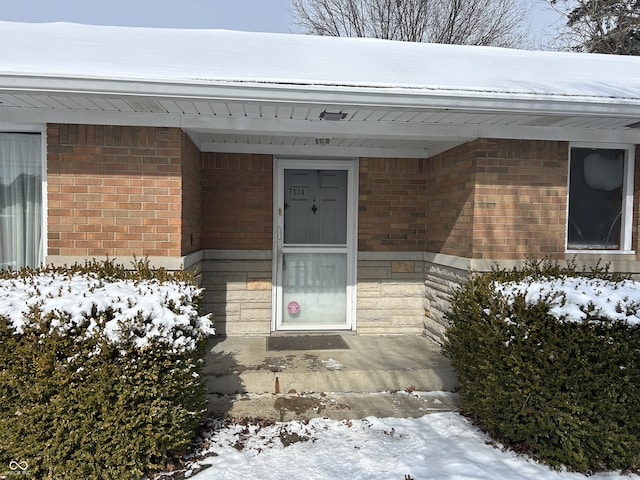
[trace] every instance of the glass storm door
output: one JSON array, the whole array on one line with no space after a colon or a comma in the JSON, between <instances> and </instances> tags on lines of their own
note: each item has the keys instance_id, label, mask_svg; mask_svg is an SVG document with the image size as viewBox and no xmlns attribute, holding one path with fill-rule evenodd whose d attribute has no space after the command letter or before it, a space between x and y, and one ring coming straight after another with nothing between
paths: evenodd
<instances>
[{"instance_id":1,"label":"glass storm door","mask_svg":"<svg viewBox=\"0 0 640 480\"><path fill-rule=\"evenodd\" d=\"M353 244L355 220L352 210L355 202L351 199L354 170L354 162L310 161L281 160L277 161L277 189L275 257L276 264L275 330L340 330L351 329L353 324L354 264Z\"/></svg>"}]
</instances>

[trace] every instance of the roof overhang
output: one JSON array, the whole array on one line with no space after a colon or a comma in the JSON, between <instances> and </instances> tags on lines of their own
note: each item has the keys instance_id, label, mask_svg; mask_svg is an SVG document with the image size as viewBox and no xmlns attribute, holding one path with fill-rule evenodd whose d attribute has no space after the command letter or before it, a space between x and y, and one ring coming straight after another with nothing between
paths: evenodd
<instances>
[{"instance_id":1,"label":"roof overhang","mask_svg":"<svg viewBox=\"0 0 640 480\"><path fill-rule=\"evenodd\" d=\"M640 71L638 60L611 56L587 56L466 47L389 42L367 39L333 39L302 36L215 31L185 31L161 29L135 29L58 24L29 25L0 22L0 37L19 46L18 51L4 50L0 58L6 57L5 72L0 71L0 130L42 129L45 123L77 123L179 127L186 131L202 151L332 156L428 157L477 137L640 144L640 130L629 126L640 121L640 89L630 78ZM320 118L324 111L344 114L338 122ZM557 70L564 65L575 70L572 76Z\"/></svg>"},{"instance_id":2,"label":"roof overhang","mask_svg":"<svg viewBox=\"0 0 640 480\"><path fill-rule=\"evenodd\" d=\"M421 91L409 92L384 91L380 89L330 89L291 85L228 84L202 85L4 76L0 78L0 129L14 129L18 126L40 126L44 123L81 123L178 127L184 129L202 151L261 153L290 155L372 156L421 158L431 156L475 138L503 138L624 143L640 143L640 130L626 127L640 120L640 105L600 103L596 101L578 103L558 98L487 98L482 96L444 95ZM328 121L319 118L323 111L346 113L344 120Z\"/></svg>"}]
</instances>

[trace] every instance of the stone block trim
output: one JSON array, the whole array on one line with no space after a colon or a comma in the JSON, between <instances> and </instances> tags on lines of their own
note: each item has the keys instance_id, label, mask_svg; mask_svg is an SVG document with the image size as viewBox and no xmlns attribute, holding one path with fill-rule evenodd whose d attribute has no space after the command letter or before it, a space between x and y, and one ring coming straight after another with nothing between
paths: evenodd
<instances>
[{"instance_id":1,"label":"stone block trim","mask_svg":"<svg viewBox=\"0 0 640 480\"><path fill-rule=\"evenodd\" d=\"M235 154L228 153L202 153L202 249L233 249L237 250L256 249L272 249L273 213L273 157L269 155Z\"/></svg>"},{"instance_id":2,"label":"stone block trim","mask_svg":"<svg viewBox=\"0 0 640 480\"><path fill-rule=\"evenodd\" d=\"M423 333L425 317L424 300L424 270L421 252L403 254L396 253L370 255L360 254L358 264L357 332L361 335L374 334L392 335L397 334L412 334L419 335Z\"/></svg>"},{"instance_id":3,"label":"stone block trim","mask_svg":"<svg viewBox=\"0 0 640 480\"><path fill-rule=\"evenodd\" d=\"M50 124L47 129L48 223L48 255L94 257L139 255L137 256L177 257L195 250L197 239L197 204L186 217L190 228L183 239L183 176L182 157L186 137L180 129L172 128ZM197 172L192 166L189 174L192 182ZM189 155L192 165L195 146L191 146ZM192 231L196 238L192 247L190 236ZM189 246L183 251L186 242Z\"/></svg>"},{"instance_id":4,"label":"stone block trim","mask_svg":"<svg viewBox=\"0 0 640 480\"><path fill-rule=\"evenodd\" d=\"M271 251L208 250L203 253L201 268L201 284L205 289L203 308L206 313L213 313L215 326L218 333L224 335L269 335L271 328L272 306L272 266ZM425 304L424 263L422 252L397 252L388 254L366 255L358 261L357 334L362 335L393 335L406 334L421 335L425 327ZM401 269L394 268L401 264Z\"/></svg>"},{"instance_id":5,"label":"stone block trim","mask_svg":"<svg viewBox=\"0 0 640 480\"><path fill-rule=\"evenodd\" d=\"M203 301L203 310L207 313L213 313L216 332L221 335L269 335L271 329L272 271L271 251L239 251L234 255L229 255L227 251L205 251L201 265L202 285L205 289Z\"/></svg>"},{"instance_id":6,"label":"stone block trim","mask_svg":"<svg viewBox=\"0 0 640 480\"><path fill-rule=\"evenodd\" d=\"M450 307L451 296L453 291L464 283L468 277L469 272L465 270L446 265L439 264L425 261L425 301L426 317L424 335L440 344L443 341L448 323L445 317L445 313Z\"/></svg>"}]
</instances>

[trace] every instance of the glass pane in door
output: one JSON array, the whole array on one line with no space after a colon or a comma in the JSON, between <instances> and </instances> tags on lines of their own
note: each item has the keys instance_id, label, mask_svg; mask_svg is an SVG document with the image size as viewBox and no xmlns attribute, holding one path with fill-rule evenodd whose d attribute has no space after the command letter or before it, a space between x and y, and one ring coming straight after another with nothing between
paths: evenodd
<instances>
[{"instance_id":1,"label":"glass pane in door","mask_svg":"<svg viewBox=\"0 0 640 480\"><path fill-rule=\"evenodd\" d=\"M346 245L347 219L347 172L339 170L285 170L284 217L284 244Z\"/></svg>"},{"instance_id":2,"label":"glass pane in door","mask_svg":"<svg viewBox=\"0 0 640 480\"><path fill-rule=\"evenodd\" d=\"M283 325L292 324L345 324L346 300L347 261L346 254L320 253L285 253L284 257L283 272Z\"/></svg>"}]
</instances>

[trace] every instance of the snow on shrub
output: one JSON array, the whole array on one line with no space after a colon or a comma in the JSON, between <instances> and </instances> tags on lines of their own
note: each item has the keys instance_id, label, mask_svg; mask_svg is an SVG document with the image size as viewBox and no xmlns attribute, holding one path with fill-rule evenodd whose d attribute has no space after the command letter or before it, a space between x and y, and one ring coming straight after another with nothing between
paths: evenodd
<instances>
[{"instance_id":1,"label":"snow on shrub","mask_svg":"<svg viewBox=\"0 0 640 480\"><path fill-rule=\"evenodd\" d=\"M570 263L566 268L551 262L528 262L523 269L508 271L496 269L488 273L471 275L466 284L455 291L447 317L450 322L443 351L450 358L460 386L462 410L495 439L519 452L525 452L550 465L583 472L610 470L636 471L640 466L640 325L637 312L640 301L640 284L598 268L588 272L580 272Z\"/></svg>"},{"instance_id":2,"label":"snow on shrub","mask_svg":"<svg viewBox=\"0 0 640 480\"><path fill-rule=\"evenodd\" d=\"M204 342L213 331L211 319L198 313L202 290L195 285L191 273L151 269L146 261L136 262L131 270L107 260L62 268L49 267L35 270L0 271L0 439L0 466L15 461L28 466L28 476L61 480L85 478L140 478L146 473L164 467L189 447L206 412L205 386L200 374L204 361Z\"/></svg>"},{"instance_id":3,"label":"snow on shrub","mask_svg":"<svg viewBox=\"0 0 640 480\"><path fill-rule=\"evenodd\" d=\"M51 319L48 334L55 332L62 335L74 334L83 326L85 340L94 336L103 336L114 344L131 341L139 348L148 347L151 341L163 343L173 352L195 349L199 340L203 337L214 333L209 315L198 316L195 300L202 293L201 289L185 282L161 282L157 279L139 280L119 280L105 281L95 273L76 273L69 275L57 273L40 273L31 276L0 280L0 314L8 318L10 327L18 334L23 334L25 328L34 326L34 316L29 313L37 310L39 316Z\"/></svg>"},{"instance_id":4,"label":"snow on shrub","mask_svg":"<svg viewBox=\"0 0 640 480\"><path fill-rule=\"evenodd\" d=\"M532 305L542 301L549 306L549 313L561 321L567 321L578 322L593 318L615 321L621 321L631 325L640 324L640 281L626 280L616 282L604 279L579 277L550 278L542 279L531 277L514 282L495 283L495 290L504 297L511 305L517 297L523 297L528 305Z\"/></svg>"}]
</instances>

